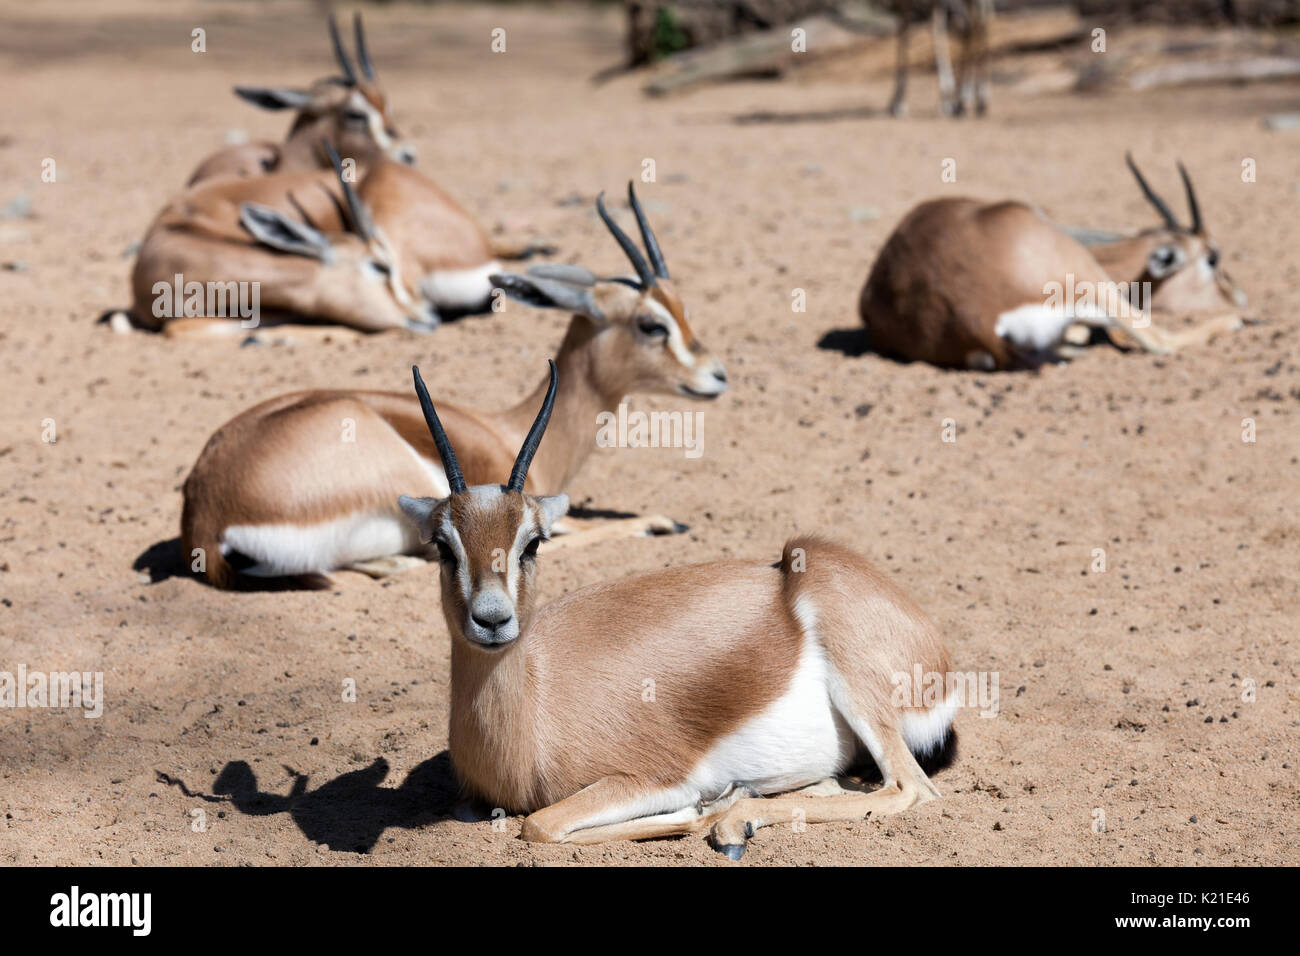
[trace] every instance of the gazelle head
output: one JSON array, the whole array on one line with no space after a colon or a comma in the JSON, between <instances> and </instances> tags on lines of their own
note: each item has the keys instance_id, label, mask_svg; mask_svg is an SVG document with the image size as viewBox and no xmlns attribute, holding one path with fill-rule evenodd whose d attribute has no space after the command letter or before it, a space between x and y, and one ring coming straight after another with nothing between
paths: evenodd
<instances>
[{"instance_id":1,"label":"gazelle head","mask_svg":"<svg viewBox=\"0 0 1300 956\"><path fill-rule=\"evenodd\" d=\"M349 231L328 236L309 224L262 205L246 201L240 208L240 224L261 244L280 252L319 260L323 267L319 275L316 310L321 318L333 319L343 315L365 315L372 318L377 329L404 326L418 330L430 330L438 325L438 316L432 305L405 282L400 266L400 258L379 228L374 225L368 210L354 190L332 145L326 140L319 144L335 168L344 201L340 217Z\"/></svg>"},{"instance_id":2,"label":"gazelle head","mask_svg":"<svg viewBox=\"0 0 1300 956\"><path fill-rule=\"evenodd\" d=\"M453 640L463 640L471 647L495 653L510 645L527 629L533 605L533 586L537 548L548 537L551 525L568 511L569 501L566 495L538 497L523 492L528 469L548 424L556 396L557 370L552 360L548 393L520 450L506 484L468 487L417 367L413 367L414 385L449 484L449 495L442 499L401 496L398 503L425 543L433 543L439 555L442 607Z\"/></svg>"},{"instance_id":3,"label":"gazelle head","mask_svg":"<svg viewBox=\"0 0 1300 956\"><path fill-rule=\"evenodd\" d=\"M1131 155L1126 155L1127 163L1147 199L1162 217L1163 226L1142 232L1141 237L1147 241L1146 269L1141 279L1152 283L1152 304L1154 308L1171 312L1191 312L1225 307L1239 308L1246 306L1246 295L1233 281L1224 268L1220 248L1205 227L1189 175L1180 161L1177 166L1184 185L1191 222L1184 227L1161 197L1152 189L1138 169Z\"/></svg>"},{"instance_id":4,"label":"gazelle head","mask_svg":"<svg viewBox=\"0 0 1300 956\"><path fill-rule=\"evenodd\" d=\"M556 265L534 267L525 274L493 275L490 281L512 298L539 307L560 308L585 317L593 324L597 340L597 359L591 370L597 387L608 396L642 392L684 395L696 399L714 399L728 388L725 368L693 333L688 321L688 313L671 279L662 252L630 182L627 195L645 246L645 255L609 214L600 195L596 203L598 213L635 269L636 277L601 278L580 266Z\"/></svg>"},{"instance_id":5,"label":"gazelle head","mask_svg":"<svg viewBox=\"0 0 1300 956\"><path fill-rule=\"evenodd\" d=\"M322 138L328 139L340 153L364 164L381 154L399 162L414 164L416 156L415 148L403 139L397 130L385 94L379 85L367 49L360 13L353 16L357 61L353 64L343 46L333 13L328 20L333 51L343 75L318 81L308 90L269 87L237 86L234 92L243 99L261 108L271 110L294 109L297 113L289 134L286 150L299 146L310 149Z\"/></svg>"}]
</instances>

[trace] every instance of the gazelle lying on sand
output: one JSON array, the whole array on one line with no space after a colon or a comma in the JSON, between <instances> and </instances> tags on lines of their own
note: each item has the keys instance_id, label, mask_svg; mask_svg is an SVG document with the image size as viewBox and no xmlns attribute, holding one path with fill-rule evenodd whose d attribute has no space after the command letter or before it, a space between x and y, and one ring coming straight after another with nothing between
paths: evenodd
<instances>
[{"instance_id":1,"label":"gazelle lying on sand","mask_svg":"<svg viewBox=\"0 0 1300 956\"><path fill-rule=\"evenodd\" d=\"M437 326L438 313L403 273L404 258L374 221L344 174L337 155L325 142L320 146L335 164L334 172L282 173L251 179L225 179L199 185L169 203L153 222L141 246L132 274L133 304L131 315L137 325L175 335L247 333L251 327L235 314L234 301L241 286L258 291L257 327L308 317L368 331L398 328L429 330ZM168 288L196 283L195 288L222 290L219 308L205 301L187 314L178 314ZM324 232L300 218L309 206L334 215L337 230ZM288 212L271 207L282 204Z\"/></svg>"},{"instance_id":2,"label":"gazelle lying on sand","mask_svg":"<svg viewBox=\"0 0 1300 956\"><path fill-rule=\"evenodd\" d=\"M940 88L940 109L945 115L958 116L971 109L981 116L988 110L990 75L989 29L993 18L993 0L885 0L880 5L896 15L898 22L895 87L889 108L891 114L898 118L907 115L906 92L908 68L908 41L910 27L929 13L931 17L935 62ZM947 37L950 17L957 25L962 44L957 77L954 78Z\"/></svg>"},{"instance_id":3,"label":"gazelle lying on sand","mask_svg":"<svg viewBox=\"0 0 1300 956\"><path fill-rule=\"evenodd\" d=\"M353 16L357 62L354 67L343 46L334 15L330 14L329 25L332 47L342 75L317 81L307 91L280 87L236 86L236 94L253 105L270 110L297 110L284 144L257 141L223 149L204 160L191 176L187 185L214 178L259 176L271 172L290 172L322 168L323 158L316 147L323 138L331 143L341 155L352 158L361 165L380 155L407 164L415 163L415 149L397 133L387 98L377 79L366 45L360 13Z\"/></svg>"},{"instance_id":4,"label":"gazelle lying on sand","mask_svg":"<svg viewBox=\"0 0 1300 956\"><path fill-rule=\"evenodd\" d=\"M397 494L412 491L443 497L449 487L424 424L419 402L408 393L349 390L316 390L279 396L241 413L212 435L185 482L181 532L186 555L203 548L208 579L220 587L234 584L233 556L251 565L244 572L256 576L314 575L349 567L379 576L416 564L427 549L397 509ZM510 295L543 306L574 311L557 359L565 380L556 402L557 429L529 476L530 490L555 491L567 485L592 450L598 413L615 409L625 394L642 391L711 399L726 390L725 370L693 335L650 226L629 185L629 198L651 261L647 260L597 200L598 211L636 269L638 280L600 279L578 266L541 267L530 274L495 277ZM547 385L543 383L517 406L497 413L443 406L448 428L461 448L466 475L483 482L507 468ZM674 521L658 516L595 523L576 533L581 523L565 518L570 544L616 536L674 531ZM354 441L343 440L349 422Z\"/></svg>"},{"instance_id":5,"label":"gazelle lying on sand","mask_svg":"<svg viewBox=\"0 0 1300 956\"><path fill-rule=\"evenodd\" d=\"M374 232L382 236L408 286L433 308L432 319L485 312L490 308L493 286L490 277L501 270L496 248L473 217L426 176L411 167L380 157L357 169L356 193L366 210ZM199 187L207 192L256 201L288 217L306 217L314 227L326 234L345 231L348 225L343 205L336 201L337 187L333 173L311 171L249 180L225 181ZM510 255L523 256L529 253L511 250Z\"/></svg>"},{"instance_id":6,"label":"gazelle lying on sand","mask_svg":"<svg viewBox=\"0 0 1300 956\"><path fill-rule=\"evenodd\" d=\"M857 553L815 538L797 537L786 543L780 563L732 560L668 569L578 590L536 609L536 552L568 505L567 496L538 497L525 492L527 476L551 415L557 388L553 362L549 389L505 484L469 485L416 368L415 386L449 485L445 497L400 497L401 507L423 541L431 541L439 553L442 607L451 639L450 753L458 775L471 791L495 806L529 814L522 827L525 840L582 844L671 836L711 827L714 848L737 860L754 829L803 816L808 823L847 820L900 811L940 795L915 758L943 745L949 733L956 700L918 707L895 706L893 676L903 672L950 673L949 656L935 627L912 602ZM871 755L885 782L870 794L841 790L834 778L863 754ZM774 799L756 797L810 787L816 790ZM655 682L652 702L642 697L647 680Z\"/></svg>"},{"instance_id":7,"label":"gazelle lying on sand","mask_svg":"<svg viewBox=\"0 0 1300 956\"><path fill-rule=\"evenodd\" d=\"M992 370L1026 367L1079 354L1065 339L1068 327L1076 324L1102 329L1125 345L1131 341L1147 351L1165 354L1241 327L1244 296L1223 270L1219 249L1204 227L1189 177L1182 172L1192 216L1191 226L1182 227L1128 159L1147 198L1161 211L1165 224L1134 237L1087 247L1028 205L1012 201L989 203L960 198L933 200L917 206L898 225L879 254L860 296L859 310L876 351L948 367ZM1183 313L1217 307L1229 311L1186 331L1151 327L1149 311ZM1148 311L1134 301L1145 287L1151 290Z\"/></svg>"},{"instance_id":8,"label":"gazelle lying on sand","mask_svg":"<svg viewBox=\"0 0 1300 956\"><path fill-rule=\"evenodd\" d=\"M354 16L357 61L355 67L344 49L333 14L328 20L333 50L343 75L319 81L308 91L263 87L236 87L237 95L265 109L297 109L285 144L261 142L226 148L204 161L188 181L190 186L215 178L248 178L276 172L293 173L329 172L329 161L318 145L324 139L343 157L369 172L357 186L380 226L407 258L407 275L419 275L432 285L430 300L446 311L463 312L480 310L491 292L485 277L497 268L496 259L524 259L553 249L544 243L508 237L489 237L475 220L426 175L414 170L415 149L398 135L384 91L380 88L366 46L360 13Z\"/></svg>"}]
</instances>

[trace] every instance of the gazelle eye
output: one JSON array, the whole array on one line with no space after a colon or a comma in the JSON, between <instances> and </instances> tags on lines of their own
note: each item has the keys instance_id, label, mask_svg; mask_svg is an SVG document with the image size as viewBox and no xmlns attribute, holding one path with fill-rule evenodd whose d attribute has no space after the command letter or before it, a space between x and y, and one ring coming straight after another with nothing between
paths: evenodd
<instances>
[{"instance_id":1,"label":"gazelle eye","mask_svg":"<svg viewBox=\"0 0 1300 956\"><path fill-rule=\"evenodd\" d=\"M439 561L450 568L454 569L457 563L456 556L450 547L442 539L438 538L433 540L438 552Z\"/></svg>"},{"instance_id":2,"label":"gazelle eye","mask_svg":"<svg viewBox=\"0 0 1300 956\"><path fill-rule=\"evenodd\" d=\"M642 316L637 319L638 329L647 336L652 338L661 336L666 337L669 331L665 326L649 316Z\"/></svg>"},{"instance_id":3,"label":"gazelle eye","mask_svg":"<svg viewBox=\"0 0 1300 956\"><path fill-rule=\"evenodd\" d=\"M1214 248L1210 248L1206 255L1206 264L1212 269L1216 268L1219 262L1220 255L1218 249Z\"/></svg>"},{"instance_id":4,"label":"gazelle eye","mask_svg":"<svg viewBox=\"0 0 1300 956\"><path fill-rule=\"evenodd\" d=\"M526 545L521 554L521 559L526 560L533 560L536 556L540 545L544 539L541 535L534 538Z\"/></svg>"},{"instance_id":5,"label":"gazelle eye","mask_svg":"<svg viewBox=\"0 0 1300 956\"><path fill-rule=\"evenodd\" d=\"M368 125L368 117L366 113L359 111L348 110L344 115L345 122L351 124Z\"/></svg>"}]
</instances>

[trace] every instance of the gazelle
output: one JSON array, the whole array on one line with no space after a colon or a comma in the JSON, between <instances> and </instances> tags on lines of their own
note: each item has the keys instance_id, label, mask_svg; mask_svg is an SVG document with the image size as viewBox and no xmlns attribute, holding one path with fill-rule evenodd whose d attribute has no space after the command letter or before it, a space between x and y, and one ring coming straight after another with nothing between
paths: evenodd
<instances>
[{"instance_id":1,"label":"gazelle","mask_svg":"<svg viewBox=\"0 0 1300 956\"><path fill-rule=\"evenodd\" d=\"M436 326L438 314L403 278L400 257L372 220L328 143L321 144L336 166L330 174L274 174L250 180L221 180L188 190L160 211L142 243L132 275L134 302L131 314L137 325L174 335L248 332L247 316L235 317L228 308L240 285L257 290L259 313L254 326L276 325L295 317L308 317L368 331L396 328L428 330ZM219 292L221 305L213 315L208 302L194 303L177 316L169 290L174 284ZM328 207L338 218L340 230L328 233L299 218L307 207ZM267 201L285 201L298 216L272 208Z\"/></svg>"},{"instance_id":2,"label":"gazelle","mask_svg":"<svg viewBox=\"0 0 1300 956\"><path fill-rule=\"evenodd\" d=\"M282 87L236 86L235 93L246 101L265 110L296 110L295 116L284 144L257 142L226 148L205 159L190 177L188 185L219 177L251 177L268 173L325 168L317 146L322 139L329 141L340 154L361 164L381 155L405 164L415 163L415 148L402 139L396 128L386 95L379 84L367 47L360 13L354 15L356 65L351 62L340 38L335 17L331 12L328 20L332 47L342 75L317 81L307 91Z\"/></svg>"},{"instance_id":3,"label":"gazelle","mask_svg":"<svg viewBox=\"0 0 1300 956\"><path fill-rule=\"evenodd\" d=\"M737 860L754 829L781 822L851 820L900 811L940 795L916 760L946 743L957 697L908 700L896 684L898 674L950 674L949 656L937 630L912 601L854 551L814 538L797 536L786 543L781 560L725 561L669 569L575 591L542 608L535 607L537 551L569 504L564 494L540 498L525 491L530 464L542 441L556 399L556 369L552 362L548 392L504 484L469 485L417 370L412 370L427 426L442 461L448 489L443 497L400 497L401 507L422 541L431 542L439 554L442 608L451 639L450 759L470 791L497 807L529 814L522 825L525 840L582 844L672 836L711 827L713 847ZM882 773L883 787L871 793L842 790L834 778L867 753ZM813 791L771 799L758 797L802 789Z\"/></svg>"},{"instance_id":4,"label":"gazelle","mask_svg":"<svg viewBox=\"0 0 1300 956\"><path fill-rule=\"evenodd\" d=\"M209 440L185 482L181 535L186 554L203 549L208 580L221 587L235 583L235 560L254 576L315 576L347 566L379 576L414 564L428 549L402 517L395 498L405 490L443 497L449 487L425 428L419 402L407 393L348 390L316 390L283 395L248 409L220 428ZM537 460L530 476L530 489L549 493L566 486L593 449L597 418L632 392L668 393L702 400L720 395L727 387L724 367L694 336L652 230L629 183L629 201L639 225L649 262L597 199L598 212L634 266L638 279L601 279L576 266L539 267L527 275L500 275L493 280L513 298L574 313L556 359L565 380L556 402L557 430ZM507 468L547 385L543 383L517 406L497 413L444 406L446 423L462 450L465 473L481 482ZM673 521L656 516L602 522L564 540L574 543L618 535L677 531ZM578 530L579 522L566 518L560 529Z\"/></svg>"},{"instance_id":5,"label":"gazelle","mask_svg":"<svg viewBox=\"0 0 1300 956\"><path fill-rule=\"evenodd\" d=\"M1107 244L1087 247L1031 207L1015 201L988 203L959 198L928 201L914 208L895 229L880 252L860 295L859 310L875 350L909 360L956 368L1005 369L1030 366L1079 354L1065 337L1072 324L1103 329L1122 344L1133 342L1147 351L1166 354L1241 327L1245 297L1224 271L1218 247L1205 230L1189 177L1182 171L1193 222L1184 228L1142 178L1130 156L1128 162L1144 192L1163 214L1164 226ZM1228 311L1188 330L1171 330L1150 325L1150 311L1182 313L1216 307ZM1140 293L1152 290L1147 304Z\"/></svg>"},{"instance_id":6,"label":"gazelle","mask_svg":"<svg viewBox=\"0 0 1300 956\"><path fill-rule=\"evenodd\" d=\"M880 5L895 14L898 21L895 86L889 109L894 117L906 116L906 89L908 69L908 43L910 26L924 19L928 11L931 17L935 62L940 88L940 109L945 115L958 116L971 109L981 116L987 111L989 101L990 73L989 31L993 16L993 0L886 0ZM955 80L947 41L949 17L957 23L962 42L962 51Z\"/></svg>"}]
</instances>

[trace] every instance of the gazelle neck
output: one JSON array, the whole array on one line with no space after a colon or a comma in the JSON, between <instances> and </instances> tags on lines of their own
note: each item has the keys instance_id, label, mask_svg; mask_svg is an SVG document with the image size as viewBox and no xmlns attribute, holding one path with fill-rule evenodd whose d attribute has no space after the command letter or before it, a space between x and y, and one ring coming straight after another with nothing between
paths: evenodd
<instances>
[{"instance_id":1,"label":"gazelle neck","mask_svg":"<svg viewBox=\"0 0 1300 956\"><path fill-rule=\"evenodd\" d=\"M302 116L295 121L284 142L279 145L280 157L278 168L284 170L320 168L328 168L322 165L322 158L318 151L320 139L324 135L326 127L318 117Z\"/></svg>"},{"instance_id":2,"label":"gazelle neck","mask_svg":"<svg viewBox=\"0 0 1300 956\"><path fill-rule=\"evenodd\" d=\"M529 677L524 633L509 647L496 653L473 650L453 629L451 660L451 696L449 741L452 758L459 774L486 797L514 809L525 805L529 801L537 752L534 730L534 699Z\"/></svg>"},{"instance_id":3,"label":"gazelle neck","mask_svg":"<svg viewBox=\"0 0 1300 956\"><path fill-rule=\"evenodd\" d=\"M557 398L549 428L530 469L530 484L541 493L558 493L565 488L594 448L598 413L615 410L633 383L620 381L605 381L598 366L598 341L604 329L582 316L574 315L556 358L558 374ZM547 390L549 379L544 379L535 390L504 415L521 438L526 433Z\"/></svg>"}]
</instances>

